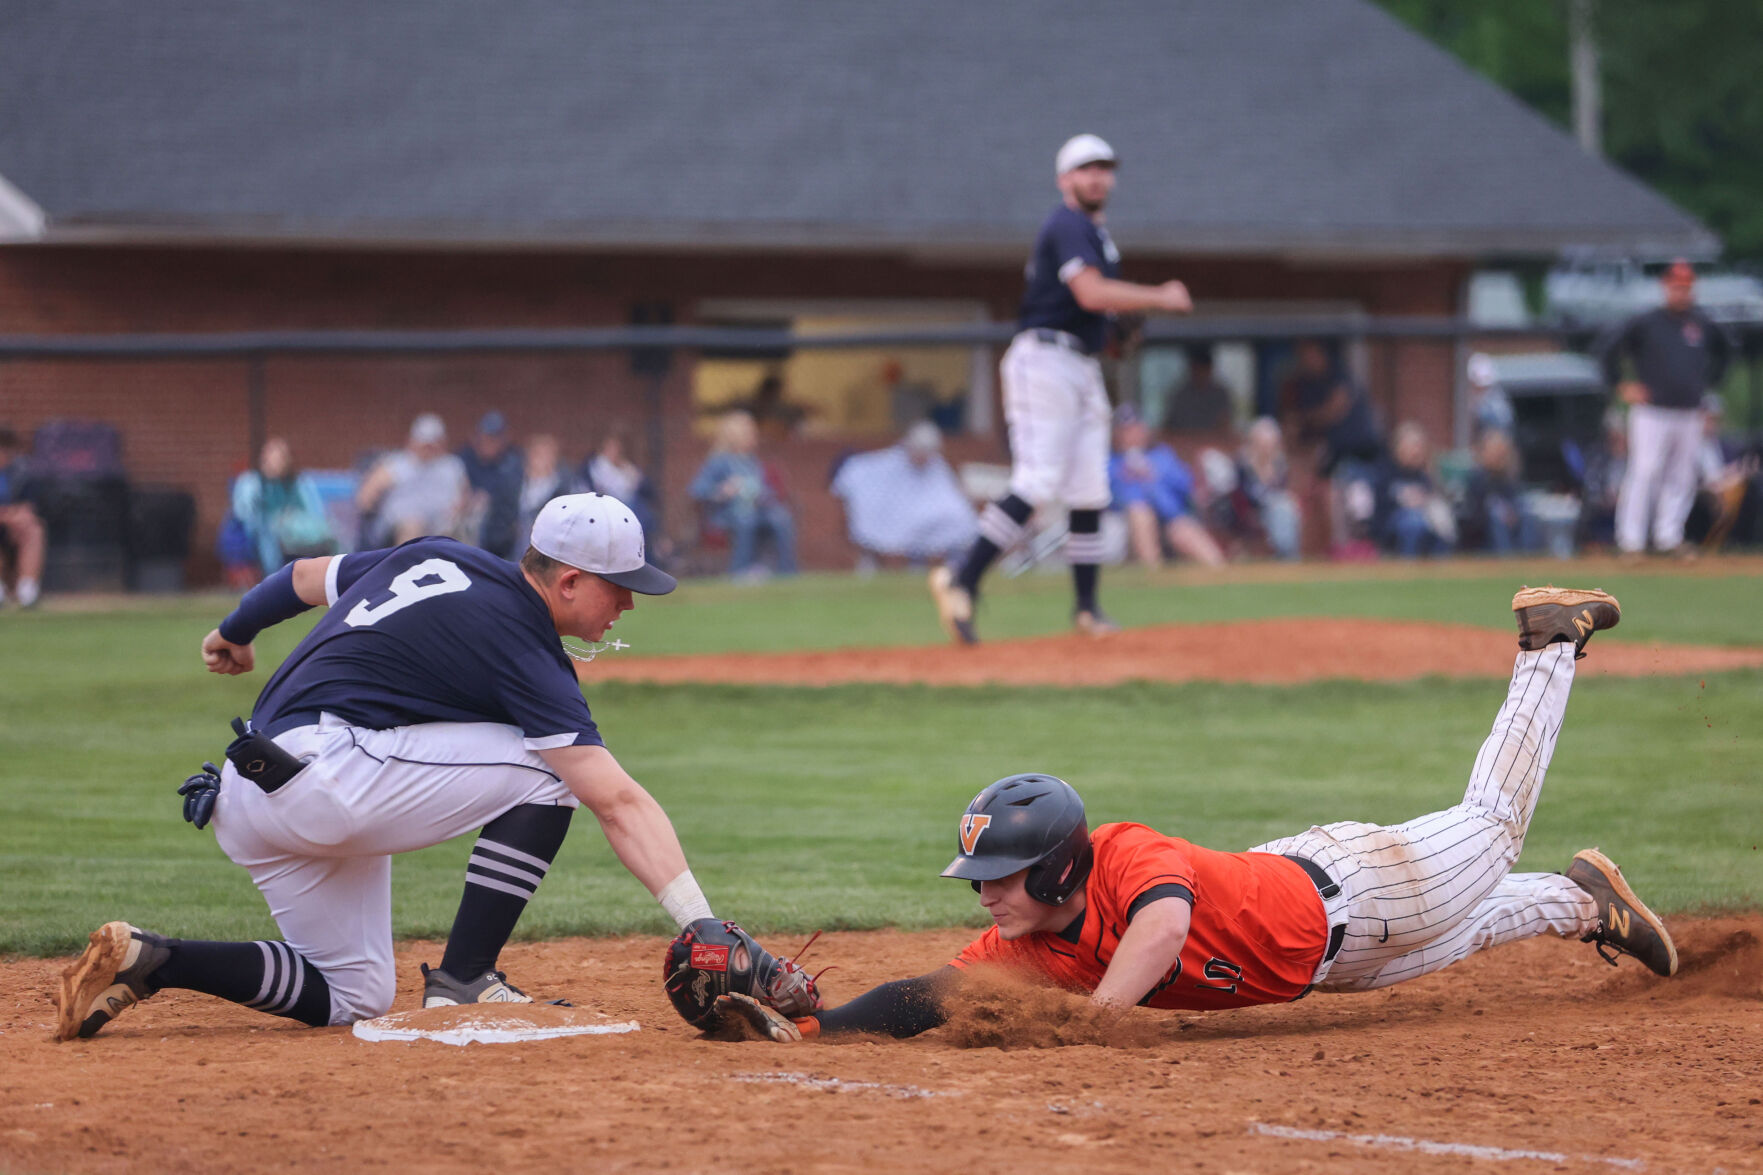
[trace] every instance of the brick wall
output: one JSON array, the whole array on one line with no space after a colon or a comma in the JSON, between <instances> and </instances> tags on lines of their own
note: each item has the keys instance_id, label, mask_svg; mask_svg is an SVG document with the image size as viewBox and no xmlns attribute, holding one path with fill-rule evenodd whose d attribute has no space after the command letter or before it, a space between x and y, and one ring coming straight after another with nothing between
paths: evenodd
<instances>
[{"instance_id":1,"label":"brick wall","mask_svg":"<svg viewBox=\"0 0 1763 1175\"><path fill-rule=\"evenodd\" d=\"M884 257L626 255L12 246L0 251L0 334L239 331L256 329L532 327L623 324L634 302L669 302L678 321L689 322L701 298L938 298L983 301L1000 320L1014 314L1021 260L943 262ZM409 357L274 357L263 365L266 432L288 438L300 463L315 467L351 467L366 451L399 445L414 414L438 411L460 441L483 411L504 411L516 435L553 432L577 461L610 425L622 425L646 458L652 388L621 353L604 355ZM129 474L138 483L186 488L198 499L197 536L189 573L196 583L216 577L212 546L230 478L250 461L249 369L236 360L88 361L0 362L0 420L25 430L61 416L105 420L121 429ZM1352 300L1374 313L1448 313L1462 274L1456 266L1384 267L1154 259L1137 260L1128 274L1152 281L1179 272L1200 298ZM767 454L785 466L801 507L802 556L808 566L846 566L850 557L837 505L823 491L826 469L839 450L878 443L862 438L791 442ZM1415 343L1381 352L1373 383L1400 414L1418 415L1438 437L1449 436L1450 348ZM692 517L682 490L705 453L690 411L690 358L682 355L659 387L668 527L684 534ZM954 457L1004 459L999 438L962 439Z\"/></svg>"}]
</instances>

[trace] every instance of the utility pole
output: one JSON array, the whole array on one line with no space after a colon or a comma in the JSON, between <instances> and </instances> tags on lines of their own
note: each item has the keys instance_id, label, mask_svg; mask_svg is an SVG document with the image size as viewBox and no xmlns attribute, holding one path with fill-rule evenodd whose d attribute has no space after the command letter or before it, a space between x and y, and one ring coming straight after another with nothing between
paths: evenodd
<instances>
[{"instance_id":1,"label":"utility pole","mask_svg":"<svg viewBox=\"0 0 1763 1175\"><path fill-rule=\"evenodd\" d=\"M1595 29L1597 0L1569 0L1570 67L1572 82L1572 108L1575 137L1583 150L1593 156L1602 156L1601 129L1601 93L1598 51Z\"/></svg>"}]
</instances>

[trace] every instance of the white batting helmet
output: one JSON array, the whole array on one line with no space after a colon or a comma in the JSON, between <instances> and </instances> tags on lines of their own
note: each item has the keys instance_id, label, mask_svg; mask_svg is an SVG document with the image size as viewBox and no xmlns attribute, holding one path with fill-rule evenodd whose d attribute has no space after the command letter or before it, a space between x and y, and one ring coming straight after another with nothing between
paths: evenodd
<instances>
[{"instance_id":1,"label":"white batting helmet","mask_svg":"<svg viewBox=\"0 0 1763 1175\"><path fill-rule=\"evenodd\" d=\"M1094 134L1084 133L1072 137L1063 144L1056 157L1056 176L1061 176L1079 167L1098 162L1117 163L1117 157L1113 148L1104 140Z\"/></svg>"}]
</instances>

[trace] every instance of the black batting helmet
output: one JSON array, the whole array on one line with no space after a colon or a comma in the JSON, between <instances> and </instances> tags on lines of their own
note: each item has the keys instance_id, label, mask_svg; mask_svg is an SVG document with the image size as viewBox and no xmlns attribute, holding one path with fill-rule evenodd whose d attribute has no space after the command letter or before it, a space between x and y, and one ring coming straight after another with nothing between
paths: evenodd
<instances>
[{"instance_id":1,"label":"black batting helmet","mask_svg":"<svg viewBox=\"0 0 1763 1175\"><path fill-rule=\"evenodd\" d=\"M1081 797L1066 782L1050 775L1029 773L1009 776L985 788L968 806L959 825L959 853L941 875L969 880L977 892L981 881L1000 879L1026 868L1025 889L1030 897L1047 905L1060 906L1083 886L1094 860Z\"/></svg>"}]
</instances>

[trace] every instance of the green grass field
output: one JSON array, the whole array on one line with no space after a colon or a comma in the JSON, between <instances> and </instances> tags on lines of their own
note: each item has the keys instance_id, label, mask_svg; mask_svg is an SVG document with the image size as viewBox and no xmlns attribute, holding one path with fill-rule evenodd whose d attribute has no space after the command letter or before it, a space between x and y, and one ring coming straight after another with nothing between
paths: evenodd
<instances>
[{"instance_id":1,"label":"green grass field","mask_svg":"<svg viewBox=\"0 0 1763 1175\"><path fill-rule=\"evenodd\" d=\"M1093 822L1133 818L1214 847L1237 848L1329 819L1396 821L1454 802L1503 693L1502 664L1488 680L1276 687L1136 684L1089 690L851 686L828 688L594 686L589 700L614 752L664 803L716 908L760 931L978 923L970 890L935 877L952 853L956 814L977 789L1004 773L1032 769L1060 773L1084 791ZM223 680L202 672L194 650L227 599L127 602L112 610L0 615L0 953L69 951L98 923L117 916L181 937L258 937L275 933L249 878L180 818L174 787L205 758L218 759L232 714L248 712L257 688L306 626L296 621L264 636L257 675ZM1578 847L1601 843L1654 903L1669 911L1763 906L1763 671L1580 683L1521 867L1558 870ZM920 643L938 639L917 578L902 574L866 580L818 576L753 588L695 583L630 615L618 630L642 652L697 652ZM1485 566L1425 570L1415 579L1333 572L1302 584L1121 574L1108 581L1109 609L1127 625L1295 614L1385 616L1510 626L1506 602L1516 583L1560 576L1561 567ZM1763 576L1740 564L1733 574L1595 576L1625 604L1623 626L1598 638L1763 645ZM664 930L667 919L615 860L585 813L521 926L523 936ZM466 841L400 857L395 870L395 919L401 934L443 935L459 895ZM1059 630L1067 588L1054 576L1000 581L984 613L989 637Z\"/></svg>"}]
</instances>

